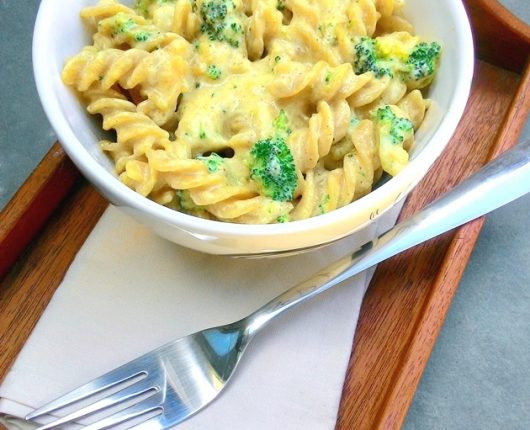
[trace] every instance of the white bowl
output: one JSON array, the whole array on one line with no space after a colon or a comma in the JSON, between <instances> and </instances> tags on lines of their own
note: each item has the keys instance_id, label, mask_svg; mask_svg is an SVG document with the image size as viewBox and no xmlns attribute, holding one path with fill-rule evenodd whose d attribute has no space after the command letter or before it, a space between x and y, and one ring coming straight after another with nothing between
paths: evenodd
<instances>
[{"instance_id":1,"label":"white bowl","mask_svg":"<svg viewBox=\"0 0 530 430\"><path fill-rule=\"evenodd\" d=\"M102 132L73 93L61 80L61 73L65 60L91 41L79 18L80 9L96 2L89 0L67 2L60 0L42 0L36 22L33 43L33 65L39 95L45 111L65 150L80 170L101 192L107 199L161 236L180 245L208 253L230 255L277 254L312 248L335 241L363 229L404 198L425 174L445 147L453 134L464 111L472 80L474 55L471 31L465 10L460 0L407 0L405 14L415 27L416 32L424 38L440 41L443 47L441 67L428 95L434 102L416 136L416 144L411 152L410 163L404 170L366 196L344 207L317 217L283 224L263 225L241 225L201 219L169 209L141 196L121 183L113 172L113 164L100 150L97 143Z\"/></svg>"}]
</instances>

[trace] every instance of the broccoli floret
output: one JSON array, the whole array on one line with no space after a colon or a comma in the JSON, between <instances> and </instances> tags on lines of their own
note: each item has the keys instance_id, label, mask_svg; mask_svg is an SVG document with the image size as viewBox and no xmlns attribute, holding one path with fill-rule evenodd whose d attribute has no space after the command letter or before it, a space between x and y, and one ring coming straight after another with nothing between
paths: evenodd
<instances>
[{"instance_id":1,"label":"broccoli floret","mask_svg":"<svg viewBox=\"0 0 530 430\"><path fill-rule=\"evenodd\" d=\"M251 158L251 166L250 177L258 183L264 195L278 201L287 201L292 200L294 192L297 187L297 177L294 159L286 143L285 138L278 136L257 141L250 152Z\"/></svg>"},{"instance_id":2,"label":"broccoli floret","mask_svg":"<svg viewBox=\"0 0 530 430\"><path fill-rule=\"evenodd\" d=\"M319 204L319 210L320 214L323 214L327 212L328 210L328 206L331 200L331 196L328 194L326 194L323 198Z\"/></svg>"},{"instance_id":3,"label":"broccoli floret","mask_svg":"<svg viewBox=\"0 0 530 430\"><path fill-rule=\"evenodd\" d=\"M143 31L139 31L141 32L136 33L134 37L136 41L140 42L144 42L148 40L152 35L151 33Z\"/></svg>"},{"instance_id":4,"label":"broccoli floret","mask_svg":"<svg viewBox=\"0 0 530 430\"><path fill-rule=\"evenodd\" d=\"M396 116L390 107L390 106L387 105L383 107L376 110L375 117L378 121L392 121Z\"/></svg>"},{"instance_id":5,"label":"broccoli floret","mask_svg":"<svg viewBox=\"0 0 530 430\"><path fill-rule=\"evenodd\" d=\"M215 153L211 153L210 155L206 156L198 156L197 159L203 161L206 165L210 173L214 173L218 171L224 162L224 158Z\"/></svg>"},{"instance_id":6,"label":"broccoli floret","mask_svg":"<svg viewBox=\"0 0 530 430\"><path fill-rule=\"evenodd\" d=\"M240 42L236 39L241 37L242 33L242 28L240 24L231 20L230 13L234 7L233 1L228 0L213 0L202 3L200 10L200 14L202 21L201 28L201 32L206 33L210 40L223 41L234 47L239 47Z\"/></svg>"},{"instance_id":7,"label":"broccoli floret","mask_svg":"<svg viewBox=\"0 0 530 430\"><path fill-rule=\"evenodd\" d=\"M388 76L392 78L396 76L418 88L427 85L433 77L439 62L441 50L440 45L436 42L429 43L423 42L418 43L411 46L406 44L397 44L398 49L389 49L388 42L384 37L373 39L369 37L361 37L359 41L355 46L355 54L354 69L357 74L365 73L370 71L374 73L377 78ZM392 43L389 48L393 48Z\"/></svg>"},{"instance_id":8,"label":"broccoli floret","mask_svg":"<svg viewBox=\"0 0 530 430\"><path fill-rule=\"evenodd\" d=\"M213 80L218 80L221 76L222 72L221 71L218 67L214 65L210 65L207 69L207 75Z\"/></svg>"},{"instance_id":9,"label":"broccoli floret","mask_svg":"<svg viewBox=\"0 0 530 430\"><path fill-rule=\"evenodd\" d=\"M439 62L441 50L441 46L436 42L428 43L422 42L416 45L416 46L409 56L406 64L409 70L408 77L409 80L419 80L430 77L435 73Z\"/></svg>"},{"instance_id":10,"label":"broccoli floret","mask_svg":"<svg viewBox=\"0 0 530 430\"><path fill-rule=\"evenodd\" d=\"M235 22L232 22L230 25L230 29L231 29L233 33L241 33L242 31L242 26L239 24Z\"/></svg>"},{"instance_id":11,"label":"broccoli floret","mask_svg":"<svg viewBox=\"0 0 530 430\"><path fill-rule=\"evenodd\" d=\"M197 211L202 209L201 207L195 204L187 190L177 190L176 195L178 206L181 211L188 213L193 213Z\"/></svg>"},{"instance_id":12,"label":"broccoli floret","mask_svg":"<svg viewBox=\"0 0 530 430\"><path fill-rule=\"evenodd\" d=\"M414 131L412 122L406 118L397 115L390 106L385 106L377 110L374 114L379 146L378 152L383 170L393 176L399 173L405 167L408 162L409 157L408 153L404 148L404 142L413 136Z\"/></svg>"},{"instance_id":13,"label":"broccoli floret","mask_svg":"<svg viewBox=\"0 0 530 430\"><path fill-rule=\"evenodd\" d=\"M125 33L129 32L133 27L137 26L133 19L124 14L117 14L114 19L112 25L112 36L114 36Z\"/></svg>"},{"instance_id":14,"label":"broccoli floret","mask_svg":"<svg viewBox=\"0 0 530 430\"><path fill-rule=\"evenodd\" d=\"M223 1L216 0L203 3L201 7L200 14L203 22L201 26L201 31L208 34L209 38L212 40L224 40L223 34L226 26L226 19L228 11L226 3Z\"/></svg>"},{"instance_id":15,"label":"broccoli floret","mask_svg":"<svg viewBox=\"0 0 530 430\"><path fill-rule=\"evenodd\" d=\"M118 45L122 43L126 43L133 47L140 43L146 42L158 33L150 31L153 27L145 24L143 18L132 16L122 12L120 12L112 17L101 20L98 24L98 29L101 33L110 35L114 39L114 43Z\"/></svg>"},{"instance_id":16,"label":"broccoli floret","mask_svg":"<svg viewBox=\"0 0 530 430\"><path fill-rule=\"evenodd\" d=\"M286 134L287 135L291 134L292 132L288 125L289 120L284 110L282 109L281 109L278 116L276 118L273 123L273 126L278 134L282 135Z\"/></svg>"},{"instance_id":17,"label":"broccoli floret","mask_svg":"<svg viewBox=\"0 0 530 430\"><path fill-rule=\"evenodd\" d=\"M204 207L196 204L193 200L190 194L189 190L176 190L175 203L176 209L184 213L198 217L207 219L211 219L211 215L208 213Z\"/></svg>"},{"instance_id":18,"label":"broccoli floret","mask_svg":"<svg viewBox=\"0 0 530 430\"><path fill-rule=\"evenodd\" d=\"M280 215L276 218L276 222L279 223L284 223L289 222L289 215L287 214L283 214L281 215Z\"/></svg>"},{"instance_id":19,"label":"broccoli floret","mask_svg":"<svg viewBox=\"0 0 530 430\"><path fill-rule=\"evenodd\" d=\"M379 124L387 126L391 137L391 144L402 144L406 138L410 137L413 132L413 124L409 119L397 116L388 105L378 109L375 116Z\"/></svg>"},{"instance_id":20,"label":"broccoli floret","mask_svg":"<svg viewBox=\"0 0 530 430\"><path fill-rule=\"evenodd\" d=\"M371 71L379 78L386 76L393 77L393 73L389 66L385 64L385 60L378 55L376 48L376 40L369 37L361 37L360 41L354 47L356 56L354 63L354 69L357 74L362 74Z\"/></svg>"}]
</instances>

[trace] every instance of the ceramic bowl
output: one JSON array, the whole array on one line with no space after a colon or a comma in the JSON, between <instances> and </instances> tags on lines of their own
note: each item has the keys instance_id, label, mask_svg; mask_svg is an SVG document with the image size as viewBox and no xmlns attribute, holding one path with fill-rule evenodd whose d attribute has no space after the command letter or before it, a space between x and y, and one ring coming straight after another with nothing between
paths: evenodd
<instances>
[{"instance_id":1,"label":"ceramic bowl","mask_svg":"<svg viewBox=\"0 0 530 430\"><path fill-rule=\"evenodd\" d=\"M162 206L136 193L121 183L115 175L111 161L101 152L97 143L102 133L97 122L88 114L73 92L61 82L61 73L65 60L91 41L79 18L79 9L96 2L89 0L67 2L60 0L42 0L35 26L33 44L33 56L34 72L39 95L50 122L67 153L80 170L109 201L161 236L183 246L207 253L227 255L256 255L289 253L321 246L358 233L383 215L404 198L426 173L446 146L455 130L464 110L469 94L473 71L473 45L469 22L464 8L460 0L407 0L405 14L423 38L439 41L443 47L442 61L437 77L429 89L428 97L434 101L416 135L416 142L411 152L410 162L405 169L364 197L344 207L314 218L281 224L265 225L243 225L200 219Z\"/></svg>"}]
</instances>

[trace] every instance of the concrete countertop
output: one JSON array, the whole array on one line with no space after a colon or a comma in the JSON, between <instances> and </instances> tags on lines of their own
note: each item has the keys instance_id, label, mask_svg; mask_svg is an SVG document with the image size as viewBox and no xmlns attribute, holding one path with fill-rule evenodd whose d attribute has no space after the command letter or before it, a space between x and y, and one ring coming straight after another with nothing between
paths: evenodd
<instances>
[{"instance_id":1,"label":"concrete countertop","mask_svg":"<svg viewBox=\"0 0 530 430\"><path fill-rule=\"evenodd\" d=\"M530 429L530 195L489 215L430 359L404 426L406 430L457 429ZM32 30L39 2L32 0L19 0L10 2L2 0L0 4L0 27L3 33L16 36L0 38L0 51L4 59L0 84L2 99L0 106L0 209L4 206L54 142L55 137L41 108L33 81L31 62L31 46ZM503 0L502 2L524 20L530 23L530 2L526 0ZM530 121L522 137L530 140Z\"/></svg>"}]
</instances>

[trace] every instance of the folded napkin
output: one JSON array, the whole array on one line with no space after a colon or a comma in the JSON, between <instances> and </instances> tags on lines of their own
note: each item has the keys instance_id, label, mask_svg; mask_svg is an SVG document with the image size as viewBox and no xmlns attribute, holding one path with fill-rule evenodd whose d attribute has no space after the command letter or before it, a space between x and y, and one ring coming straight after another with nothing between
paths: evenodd
<instances>
[{"instance_id":1,"label":"folded napkin","mask_svg":"<svg viewBox=\"0 0 530 430\"><path fill-rule=\"evenodd\" d=\"M325 248L295 256L270 259L237 259L208 255L185 249L158 237L111 206L105 213L79 252L51 301L0 387L0 413L7 428L27 425L15 418L24 416L33 409L96 377L169 341L201 329L234 321L248 314L269 300L388 228L395 222L399 208L389 212L355 239L347 238ZM301 305L273 322L253 340L232 380L220 397L204 410L179 425L178 429L292 429L334 429L344 379L361 302L371 273L365 272L309 302Z\"/></svg>"}]
</instances>

